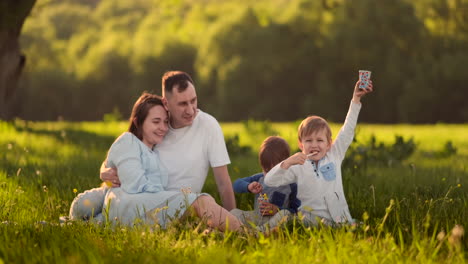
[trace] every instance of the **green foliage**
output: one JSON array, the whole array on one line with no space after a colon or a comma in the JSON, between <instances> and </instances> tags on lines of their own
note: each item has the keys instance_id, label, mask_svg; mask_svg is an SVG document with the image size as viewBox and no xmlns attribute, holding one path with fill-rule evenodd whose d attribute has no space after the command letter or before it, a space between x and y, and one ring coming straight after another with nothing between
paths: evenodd
<instances>
[{"instance_id":1,"label":"green foliage","mask_svg":"<svg viewBox=\"0 0 468 264\"><path fill-rule=\"evenodd\" d=\"M453 146L453 145L452 141L447 141L445 145L444 144L444 149L442 150L441 155L444 157L448 157L456 154L457 152L457 148Z\"/></svg>"},{"instance_id":2,"label":"green foliage","mask_svg":"<svg viewBox=\"0 0 468 264\"><path fill-rule=\"evenodd\" d=\"M261 134L262 135L275 135L279 133L272 127L272 126L271 122L267 121L262 121L250 119L249 120L243 121L242 122L243 125L245 130L248 134L255 135Z\"/></svg>"},{"instance_id":3,"label":"green foliage","mask_svg":"<svg viewBox=\"0 0 468 264\"><path fill-rule=\"evenodd\" d=\"M22 47L27 58L27 66L20 92L15 101L16 115L24 119L53 120L60 116L68 120L100 120L104 114L117 107L124 117L128 115L132 100L144 90L160 94L160 78L165 71L177 69L187 71L194 77L201 107L223 121L256 119L280 121L295 120L311 114L316 114L335 121L341 120L352 92L359 68L373 71L375 91L366 102L373 111L363 110L361 120L368 122L392 123L397 122L431 123L436 122L463 122L468 119L468 109L464 101L467 78L464 65L468 65L467 0L410 1L406 0L309 1L301 0L218 1L212 0L180 1L158 1L142 0L127 2L113 0L43 1L38 2L25 24L21 39ZM65 91L73 91L73 109L59 107L71 97ZM23 97L35 100L18 100Z\"/></svg>"},{"instance_id":4,"label":"green foliage","mask_svg":"<svg viewBox=\"0 0 468 264\"><path fill-rule=\"evenodd\" d=\"M234 135L225 137L225 141L228 152L231 155L242 155L248 153L252 151L250 147L248 146L241 146L239 143L239 135L237 134Z\"/></svg>"},{"instance_id":5,"label":"green foliage","mask_svg":"<svg viewBox=\"0 0 468 264\"><path fill-rule=\"evenodd\" d=\"M375 136L372 135L367 144L360 144L355 140L347 152L346 158L343 162L343 168L366 168L370 165L375 166L390 166L399 164L411 156L417 148L413 138L406 140L401 136L397 135L395 137L395 142L390 145L386 145L382 142L378 143Z\"/></svg>"},{"instance_id":6,"label":"green foliage","mask_svg":"<svg viewBox=\"0 0 468 264\"><path fill-rule=\"evenodd\" d=\"M316 61L315 55L317 51L314 37L300 31L291 23L281 24L263 14L256 13L254 8L248 6L238 11L234 15L214 26L202 48L197 59L197 67L200 77L203 81L202 95L217 102L213 107L212 111L216 111L222 120L255 119L266 119L271 117L277 120L285 120L297 115L302 111L300 103L292 103L281 98L287 97L302 101L301 96L306 93L309 88L305 84L312 81L315 74L315 67L310 65L309 61ZM245 109L245 111L234 111L230 109ZM275 116L271 115L271 109L275 109Z\"/></svg>"},{"instance_id":7,"label":"green foliage","mask_svg":"<svg viewBox=\"0 0 468 264\"><path fill-rule=\"evenodd\" d=\"M453 144L451 140L450 140L446 142L442 150L438 151L426 152L424 154L425 157L434 158L447 158L457 154L457 150L458 150Z\"/></svg>"},{"instance_id":8,"label":"green foliage","mask_svg":"<svg viewBox=\"0 0 468 264\"><path fill-rule=\"evenodd\" d=\"M122 115L118 109L119 108L114 108L112 112L110 113L104 114L103 119L104 122L117 122L123 120L123 119Z\"/></svg>"}]
</instances>

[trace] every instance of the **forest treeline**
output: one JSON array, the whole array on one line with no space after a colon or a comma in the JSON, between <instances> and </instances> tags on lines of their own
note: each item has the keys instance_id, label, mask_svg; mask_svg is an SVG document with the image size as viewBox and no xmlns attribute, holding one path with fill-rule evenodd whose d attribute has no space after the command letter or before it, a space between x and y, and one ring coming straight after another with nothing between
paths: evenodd
<instances>
[{"instance_id":1,"label":"forest treeline","mask_svg":"<svg viewBox=\"0 0 468 264\"><path fill-rule=\"evenodd\" d=\"M468 115L468 0L223 0L131 0L38 0L23 29L21 43L27 62L15 99L14 110L17 117L30 120L101 120L106 113L119 113L124 117L128 116L134 101L143 90L160 94L161 76L165 71L177 69L186 71L193 75L199 98L200 107L222 121L234 121L252 119L279 121L297 120L311 114L317 114L336 122L343 121L360 69L371 70L376 92L367 98L360 118L361 122L398 123L467 122Z\"/></svg>"}]
</instances>

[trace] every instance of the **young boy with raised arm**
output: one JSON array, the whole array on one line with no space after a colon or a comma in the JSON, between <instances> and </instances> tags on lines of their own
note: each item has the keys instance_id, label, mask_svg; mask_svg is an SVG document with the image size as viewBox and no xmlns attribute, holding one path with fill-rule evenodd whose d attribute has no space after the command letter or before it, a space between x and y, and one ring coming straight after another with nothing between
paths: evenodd
<instances>
[{"instance_id":1,"label":"young boy with raised arm","mask_svg":"<svg viewBox=\"0 0 468 264\"><path fill-rule=\"evenodd\" d=\"M298 141L301 152L296 153L278 164L267 173L264 181L266 185L273 187L296 183L298 187L298 198L301 202L300 212L304 215L304 223L315 225L320 221L328 225L340 224L353 222L343 190L341 167L346 152L353 140L354 132L361 107L361 97L373 91L372 81L363 89L359 89L359 80L355 86L351 104L345 121L334 142L332 142L331 130L326 120L318 116L310 116L303 120L298 129Z\"/></svg>"}]
</instances>

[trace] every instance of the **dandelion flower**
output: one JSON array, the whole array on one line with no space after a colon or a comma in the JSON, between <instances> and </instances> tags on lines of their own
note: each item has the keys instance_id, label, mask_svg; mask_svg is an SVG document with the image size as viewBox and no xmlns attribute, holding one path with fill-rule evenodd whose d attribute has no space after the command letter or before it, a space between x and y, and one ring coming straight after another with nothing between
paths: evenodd
<instances>
[{"instance_id":1,"label":"dandelion flower","mask_svg":"<svg viewBox=\"0 0 468 264\"><path fill-rule=\"evenodd\" d=\"M73 190L73 194L74 192L76 194L78 191L75 187Z\"/></svg>"},{"instance_id":2,"label":"dandelion flower","mask_svg":"<svg viewBox=\"0 0 468 264\"><path fill-rule=\"evenodd\" d=\"M202 236L206 236L211 233L211 230L210 229L206 229L202 232Z\"/></svg>"},{"instance_id":3,"label":"dandelion flower","mask_svg":"<svg viewBox=\"0 0 468 264\"><path fill-rule=\"evenodd\" d=\"M437 236L437 238L440 242L441 241L445 238L445 234L446 235L444 231L440 231Z\"/></svg>"},{"instance_id":4,"label":"dandelion flower","mask_svg":"<svg viewBox=\"0 0 468 264\"><path fill-rule=\"evenodd\" d=\"M457 236L455 237L461 238L464 234L464 228L460 225L455 225L455 226L452 230L452 236Z\"/></svg>"},{"instance_id":5,"label":"dandelion flower","mask_svg":"<svg viewBox=\"0 0 468 264\"><path fill-rule=\"evenodd\" d=\"M460 225L454 225L456 226L452 229L450 237L448 238L448 242L452 245L458 247L459 247L461 243L461 239L464 234L464 228Z\"/></svg>"}]
</instances>

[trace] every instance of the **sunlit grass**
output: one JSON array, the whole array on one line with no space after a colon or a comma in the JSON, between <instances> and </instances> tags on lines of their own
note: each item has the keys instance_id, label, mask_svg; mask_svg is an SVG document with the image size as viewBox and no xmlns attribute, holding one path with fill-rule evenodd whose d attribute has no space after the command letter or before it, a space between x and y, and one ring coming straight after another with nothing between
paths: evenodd
<instances>
[{"instance_id":1,"label":"sunlit grass","mask_svg":"<svg viewBox=\"0 0 468 264\"><path fill-rule=\"evenodd\" d=\"M373 134L379 142L390 143L394 141L395 135L400 135L406 138L413 137L418 145L419 150L435 151L442 148L447 141L452 141L459 150L460 154L468 155L468 139L467 134L468 128L468 124L455 124L417 125L398 124L394 125L358 124L356 131L357 139L363 142ZM245 126L241 123L224 123L222 125L226 135L241 134L241 144L245 144L254 146L260 146L261 142L255 142L252 138L263 140L262 135L246 135L246 131ZM300 121L292 123L272 123L272 128L276 131L290 143L292 147L297 147L297 128ZM330 123L332 131L333 139L337 134L343 124L334 123Z\"/></svg>"},{"instance_id":2,"label":"sunlit grass","mask_svg":"<svg viewBox=\"0 0 468 264\"><path fill-rule=\"evenodd\" d=\"M413 137L417 145L417 151L404 163L364 168L344 168L344 186L351 212L360 224L356 227L328 228L308 228L295 221L269 235L257 234L224 234L217 232L206 232L203 226L197 228L189 223L181 223L166 230L146 226L133 228L91 225L80 223L59 225L58 216L67 215L70 204L77 193L99 185L99 167L115 137L126 129L126 122L105 123L101 122L70 123L66 122L31 122L17 121L13 123L0 122L0 262L65 263L165 262L189 263L256 263L261 262L320 263L465 263L467 242L461 228L468 228L468 174L465 167L468 162L468 125L413 126L409 125L359 125L358 142L366 143L372 134L381 142L392 144L396 134L406 138ZM252 153L231 153L231 163L229 170L232 180L261 171L257 159L257 150L264 138L274 132L288 139L293 150L297 148L296 123L276 123L247 129L242 123L221 124L226 136L239 135L240 144L251 146ZM435 156L449 139L457 149L457 154L445 157ZM236 195L238 206L244 209L252 208L253 195ZM213 178L209 176L204 189L219 198ZM332 132L336 135L340 125L334 123Z\"/></svg>"}]
</instances>

